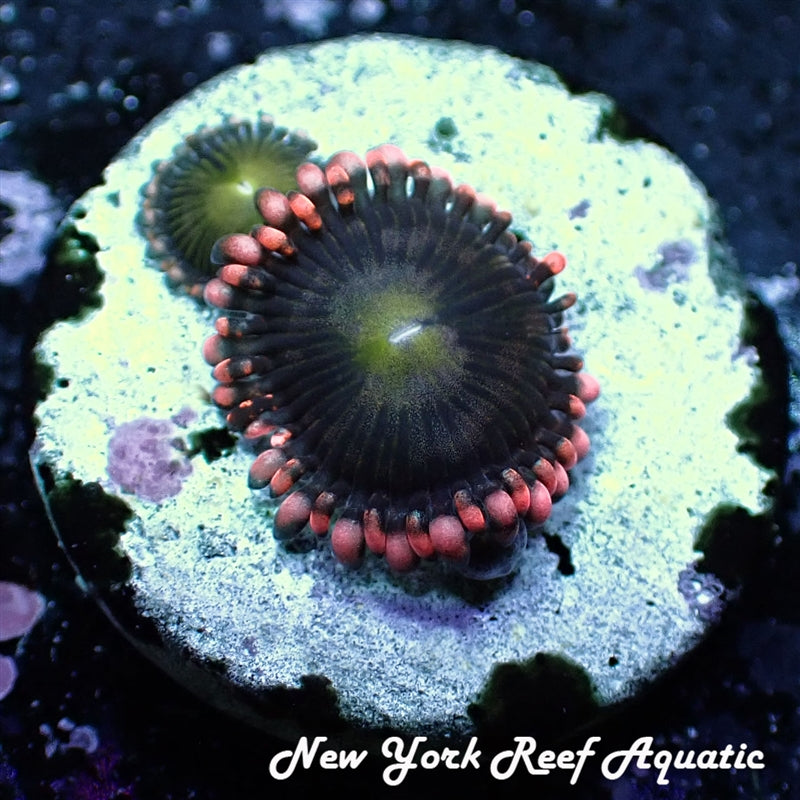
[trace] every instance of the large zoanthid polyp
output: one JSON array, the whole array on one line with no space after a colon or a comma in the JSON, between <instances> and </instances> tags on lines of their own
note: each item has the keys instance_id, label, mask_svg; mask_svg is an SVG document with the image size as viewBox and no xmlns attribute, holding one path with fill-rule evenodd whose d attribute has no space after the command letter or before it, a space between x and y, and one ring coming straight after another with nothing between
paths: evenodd
<instances>
[{"instance_id":1,"label":"large zoanthid polyp","mask_svg":"<svg viewBox=\"0 0 800 800\"><path fill-rule=\"evenodd\" d=\"M222 267L205 289L206 301L224 311L203 350L218 383L212 398L227 411L228 424L253 442L258 453L250 471L250 486L284 498L275 516L274 535L286 539L308 529L321 536L329 533L334 554L344 563L357 564L367 550L384 557L392 569L406 572L423 559L441 557L471 577L490 578L511 572L525 546L529 528L548 519L553 501L568 491L568 472L589 450L589 439L578 423L599 392L598 382L584 372L562 322L562 313L576 302L574 293L552 298L553 279L567 264L558 251L536 258L530 245L508 230L512 216L467 185L455 185L446 172L409 157L393 145L370 149L365 161L352 152L340 151L322 168L308 161L297 169L298 192L260 189L255 202L263 221L250 235L232 234L216 243L211 259Z\"/></svg>"}]
</instances>

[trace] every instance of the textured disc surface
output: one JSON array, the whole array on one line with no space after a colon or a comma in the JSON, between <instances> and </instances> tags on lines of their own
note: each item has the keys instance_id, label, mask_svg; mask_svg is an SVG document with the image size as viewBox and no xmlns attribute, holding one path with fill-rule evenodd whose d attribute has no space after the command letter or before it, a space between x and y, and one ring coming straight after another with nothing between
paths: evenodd
<instances>
[{"instance_id":1,"label":"textured disc surface","mask_svg":"<svg viewBox=\"0 0 800 800\"><path fill-rule=\"evenodd\" d=\"M715 243L715 212L701 186L673 156L649 142L617 140L605 129L614 105L598 95L571 96L549 69L465 44L368 37L274 51L199 88L152 122L107 169L104 185L88 192L73 208L72 225L97 240L103 305L77 321L60 322L41 338L37 357L55 371L51 392L36 410L38 429L32 460L60 536L81 577L132 640L179 678L223 705L288 735L320 732L313 717L298 719L295 700L323 689L347 724L443 734L467 734L474 728L467 707L481 698L495 666L549 653L571 661L587 676L601 705L628 698L702 638L725 599L723 585L693 571L696 537L715 510L739 506L756 515L770 509L763 488L772 475L740 451L725 416L759 383L759 369L742 345L743 302ZM289 552L271 537L272 501L246 488L251 456L237 448L208 463L194 445L224 424L207 397L213 383L199 350L211 327L212 312L170 292L161 273L146 261L146 244L134 222L153 163L168 156L182 135L231 115L248 118L261 111L310 133L323 156L392 142L493 197L541 254L557 248L570 260L556 291L576 291L580 302L565 315L574 343L604 390L583 424L592 441L592 452L571 472L571 492L554 506L543 536L532 536L518 572L479 596L436 566L395 578L376 560L355 571L338 564L327 546L305 553ZM90 512L114 507L119 534L87 541L75 519Z\"/></svg>"}]
</instances>

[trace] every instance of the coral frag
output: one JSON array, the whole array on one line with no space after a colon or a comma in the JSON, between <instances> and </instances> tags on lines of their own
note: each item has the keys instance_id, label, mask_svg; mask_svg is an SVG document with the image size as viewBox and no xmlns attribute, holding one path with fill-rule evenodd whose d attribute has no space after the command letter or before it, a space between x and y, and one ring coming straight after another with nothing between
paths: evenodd
<instances>
[{"instance_id":1,"label":"coral frag","mask_svg":"<svg viewBox=\"0 0 800 800\"><path fill-rule=\"evenodd\" d=\"M562 312L576 302L573 294L550 300L554 276L566 266L563 255L553 252L540 259L508 229L512 217L466 185L454 186L447 173L406 157L396 146L384 145L368 152L365 161L349 151L334 155L324 168L305 162L297 170L298 193L260 189L255 201L264 223L247 235L229 235L215 245L211 260L223 266L205 288L206 301L224 311L203 351L218 383L213 395L233 430L242 431L259 452L250 471L250 485L284 497L274 521L275 536L286 540L308 529L321 536L330 530L333 552L344 564L358 563L366 549L383 556L392 568L401 572L437 555L472 577L487 578L506 574L514 568L527 539L527 526L542 523L570 483L567 473L590 449L587 435L576 423L600 391L597 382L585 373L561 324Z\"/></svg>"},{"instance_id":2,"label":"coral frag","mask_svg":"<svg viewBox=\"0 0 800 800\"><path fill-rule=\"evenodd\" d=\"M149 253L167 275L172 286L196 297L201 297L203 286L213 274L208 255L214 243L220 236L235 231L247 232L259 219L252 202L253 193L261 186L270 185L285 191L295 187L294 175L297 167L317 145L304 133L277 126L272 117L262 114L254 121L229 118L217 126L203 126L176 147L171 158L156 163L153 177L146 187L140 223L149 244Z\"/></svg>"}]
</instances>

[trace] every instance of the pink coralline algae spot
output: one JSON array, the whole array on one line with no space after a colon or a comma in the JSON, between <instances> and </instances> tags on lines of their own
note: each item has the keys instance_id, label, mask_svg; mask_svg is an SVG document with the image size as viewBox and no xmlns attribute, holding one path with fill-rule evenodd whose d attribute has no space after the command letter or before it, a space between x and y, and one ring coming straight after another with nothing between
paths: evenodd
<instances>
[{"instance_id":1,"label":"pink coralline algae spot","mask_svg":"<svg viewBox=\"0 0 800 800\"><path fill-rule=\"evenodd\" d=\"M37 593L23 586L10 582L0 581L0 642L20 637L27 633L36 623L43 613L45 606L44 598Z\"/></svg>"},{"instance_id":2,"label":"pink coralline algae spot","mask_svg":"<svg viewBox=\"0 0 800 800\"><path fill-rule=\"evenodd\" d=\"M172 421L145 417L119 425L109 442L107 470L110 478L125 492L135 494L143 499L158 502L178 494L181 490L183 481L192 471L192 466L182 449L182 441L176 437L176 429Z\"/></svg>"},{"instance_id":3,"label":"pink coralline algae spot","mask_svg":"<svg viewBox=\"0 0 800 800\"><path fill-rule=\"evenodd\" d=\"M6 656L0 656L0 700L6 697L12 690L18 674L16 665L13 658Z\"/></svg>"},{"instance_id":4,"label":"pink coralline algae spot","mask_svg":"<svg viewBox=\"0 0 800 800\"><path fill-rule=\"evenodd\" d=\"M45 608L44 598L37 593L23 586L10 582L0 581L0 641L7 641L27 634L40 618ZM17 667L13 658L6 656L0 656L0 700L6 697L13 689L18 673Z\"/></svg>"}]
</instances>

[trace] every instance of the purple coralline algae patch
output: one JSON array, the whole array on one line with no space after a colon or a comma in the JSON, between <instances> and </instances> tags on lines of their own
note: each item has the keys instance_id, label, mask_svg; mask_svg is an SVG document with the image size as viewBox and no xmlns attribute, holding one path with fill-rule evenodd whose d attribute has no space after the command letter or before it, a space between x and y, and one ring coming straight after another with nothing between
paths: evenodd
<instances>
[{"instance_id":1,"label":"purple coralline algae patch","mask_svg":"<svg viewBox=\"0 0 800 800\"><path fill-rule=\"evenodd\" d=\"M689 240L678 240L670 242L666 242L659 247L657 263L651 269L646 269L641 266L635 267L634 274L643 289L661 292L665 291L670 284L688 281L690 265L697 259L697 253L694 245Z\"/></svg>"},{"instance_id":2,"label":"purple coralline algae patch","mask_svg":"<svg viewBox=\"0 0 800 800\"><path fill-rule=\"evenodd\" d=\"M170 418L172 422L179 427L185 428L197 419L197 413L192 409L187 406L185 406Z\"/></svg>"},{"instance_id":3,"label":"purple coralline algae patch","mask_svg":"<svg viewBox=\"0 0 800 800\"><path fill-rule=\"evenodd\" d=\"M719 621L730 597L730 593L719 579L713 574L699 572L693 563L679 573L678 580L678 588L695 616L703 621L713 623Z\"/></svg>"},{"instance_id":4,"label":"purple coralline algae patch","mask_svg":"<svg viewBox=\"0 0 800 800\"><path fill-rule=\"evenodd\" d=\"M578 218L585 218L587 215L591 205L589 199L583 199L577 204L575 206L568 210L568 218L571 220Z\"/></svg>"},{"instance_id":5,"label":"purple coralline algae patch","mask_svg":"<svg viewBox=\"0 0 800 800\"><path fill-rule=\"evenodd\" d=\"M23 586L5 581L0 581L0 641L5 641L23 636L34 626L44 611L45 603L41 595Z\"/></svg>"},{"instance_id":6,"label":"purple coralline algae patch","mask_svg":"<svg viewBox=\"0 0 800 800\"><path fill-rule=\"evenodd\" d=\"M185 453L182 440L177 436L173 421L143 417L120 425L116 429L109 442L107 468L109 477L125 492L134 494L145 500L157 502L176 495L181 491L183 481L192 471L192 466Z\"/></svg>"}]
</instances>

